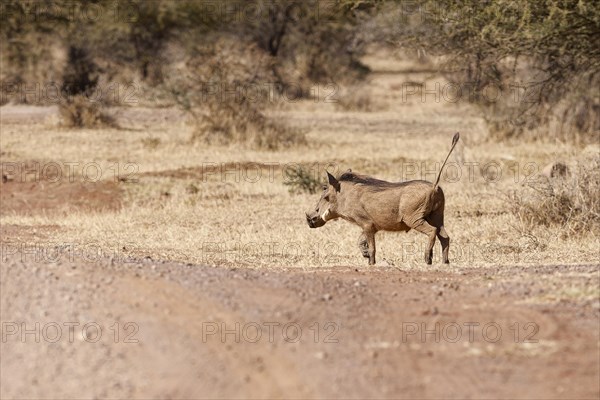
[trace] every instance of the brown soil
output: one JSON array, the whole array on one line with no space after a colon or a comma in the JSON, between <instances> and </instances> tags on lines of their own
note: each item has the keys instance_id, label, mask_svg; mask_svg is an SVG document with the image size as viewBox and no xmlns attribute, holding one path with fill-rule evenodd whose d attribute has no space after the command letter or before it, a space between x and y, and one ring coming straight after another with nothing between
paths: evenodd
<instances>
[{"instance_id":1,"label":"brown soil","mask_svg":"<svg viewBox=\"0 0 600 400\"><path fill-rule=\"evenodd\" d=\"M65 175L54 175L46 174L39 168L35 170L32 163L19 163L19 167L15 169L17 174L3 174L0 184L0 215L7 215L11 214L26 215L54 213L66 213L78 211L92 212L97 211L107 211L118 210L121 206L122 194L117 182L111 180L95 181L87 181L80 177L69 177ZM9 169L4 162L1 167L3 172Z\"/></svg>"}]
</instances>

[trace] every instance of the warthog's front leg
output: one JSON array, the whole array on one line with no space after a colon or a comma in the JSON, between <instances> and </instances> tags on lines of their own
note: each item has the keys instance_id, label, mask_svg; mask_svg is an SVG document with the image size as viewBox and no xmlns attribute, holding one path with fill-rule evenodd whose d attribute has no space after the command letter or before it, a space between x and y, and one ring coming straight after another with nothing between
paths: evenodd
<instances>
[{"instance_id":1,"label":"warthog's front leg","mask_svg":"<svg viewBox=\"0 0 600 400\"><path fill-rule=\"evenodd\" d=\"M376 262L375 257L376 250L375 245L375 233L370 231L364 231L359 238L358 246L361 251L364 257L369 259L369 265L375 265Z\"/></svg>"},{"instance_id":2,"label":"warthog's front leg","mask_svg":"<svg viewBox=\"0 0 600 400\"><path fill-rule=\"evenodd\" d=\"M369 248L367 238L367 237L364 233L360 235L358 243L359 248L362 253L363 257L368 258L369 258Z\"/></svg>"}]
</instances>

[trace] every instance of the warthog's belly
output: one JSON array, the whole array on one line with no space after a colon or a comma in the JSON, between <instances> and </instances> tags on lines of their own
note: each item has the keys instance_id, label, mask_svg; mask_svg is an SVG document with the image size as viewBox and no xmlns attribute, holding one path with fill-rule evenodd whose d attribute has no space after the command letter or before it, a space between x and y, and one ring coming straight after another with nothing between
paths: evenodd
<instances>
[{"instance_id":1,"label":"warthog's belly","mask_svg":"<svg viewBox=\"0 0 600 400\"><path fill-rule=\"evenodd\" d=\"M410 230L411 228L403 222L390 221L388 222L381 222L377 224L376 225L378 231L383 231L402 232L406 232Z\"/></svg>"}]
</instances>

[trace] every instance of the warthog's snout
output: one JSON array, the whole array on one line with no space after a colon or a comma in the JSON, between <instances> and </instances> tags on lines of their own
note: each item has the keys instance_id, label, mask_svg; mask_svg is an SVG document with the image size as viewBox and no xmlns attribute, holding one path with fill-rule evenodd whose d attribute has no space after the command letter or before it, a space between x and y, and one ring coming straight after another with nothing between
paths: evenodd
<instances>
[{"instance_id":1,"label":"warthog's snout","mask_svg":"<svg viewBox=\"0 0 600 400\"><path fill-rule=\"evenodd\" d=\"M325 222L318 214L313 214L312 216L307 213L305 213L307 222L310 228L317 228L322 226L325 225L326 220Z\"/></svg>"}]
</instances>

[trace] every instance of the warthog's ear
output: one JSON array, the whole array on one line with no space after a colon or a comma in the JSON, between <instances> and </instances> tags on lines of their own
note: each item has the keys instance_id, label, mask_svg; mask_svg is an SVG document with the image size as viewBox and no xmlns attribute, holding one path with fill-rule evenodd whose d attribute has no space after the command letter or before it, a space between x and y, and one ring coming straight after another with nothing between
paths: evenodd
<instances>
[{"instance_id":1,"label":"warthog's ear","mask_svg":"<svg viewBox=\"0 0 600 400\"><path fill-rule=\"evenodd\" d=\"M328 172L327 171L328 180L329 184L334 187L337 192L341 191L340 190L340 184L338 180L332 175Z\"/></svg>"}]
</instances>

